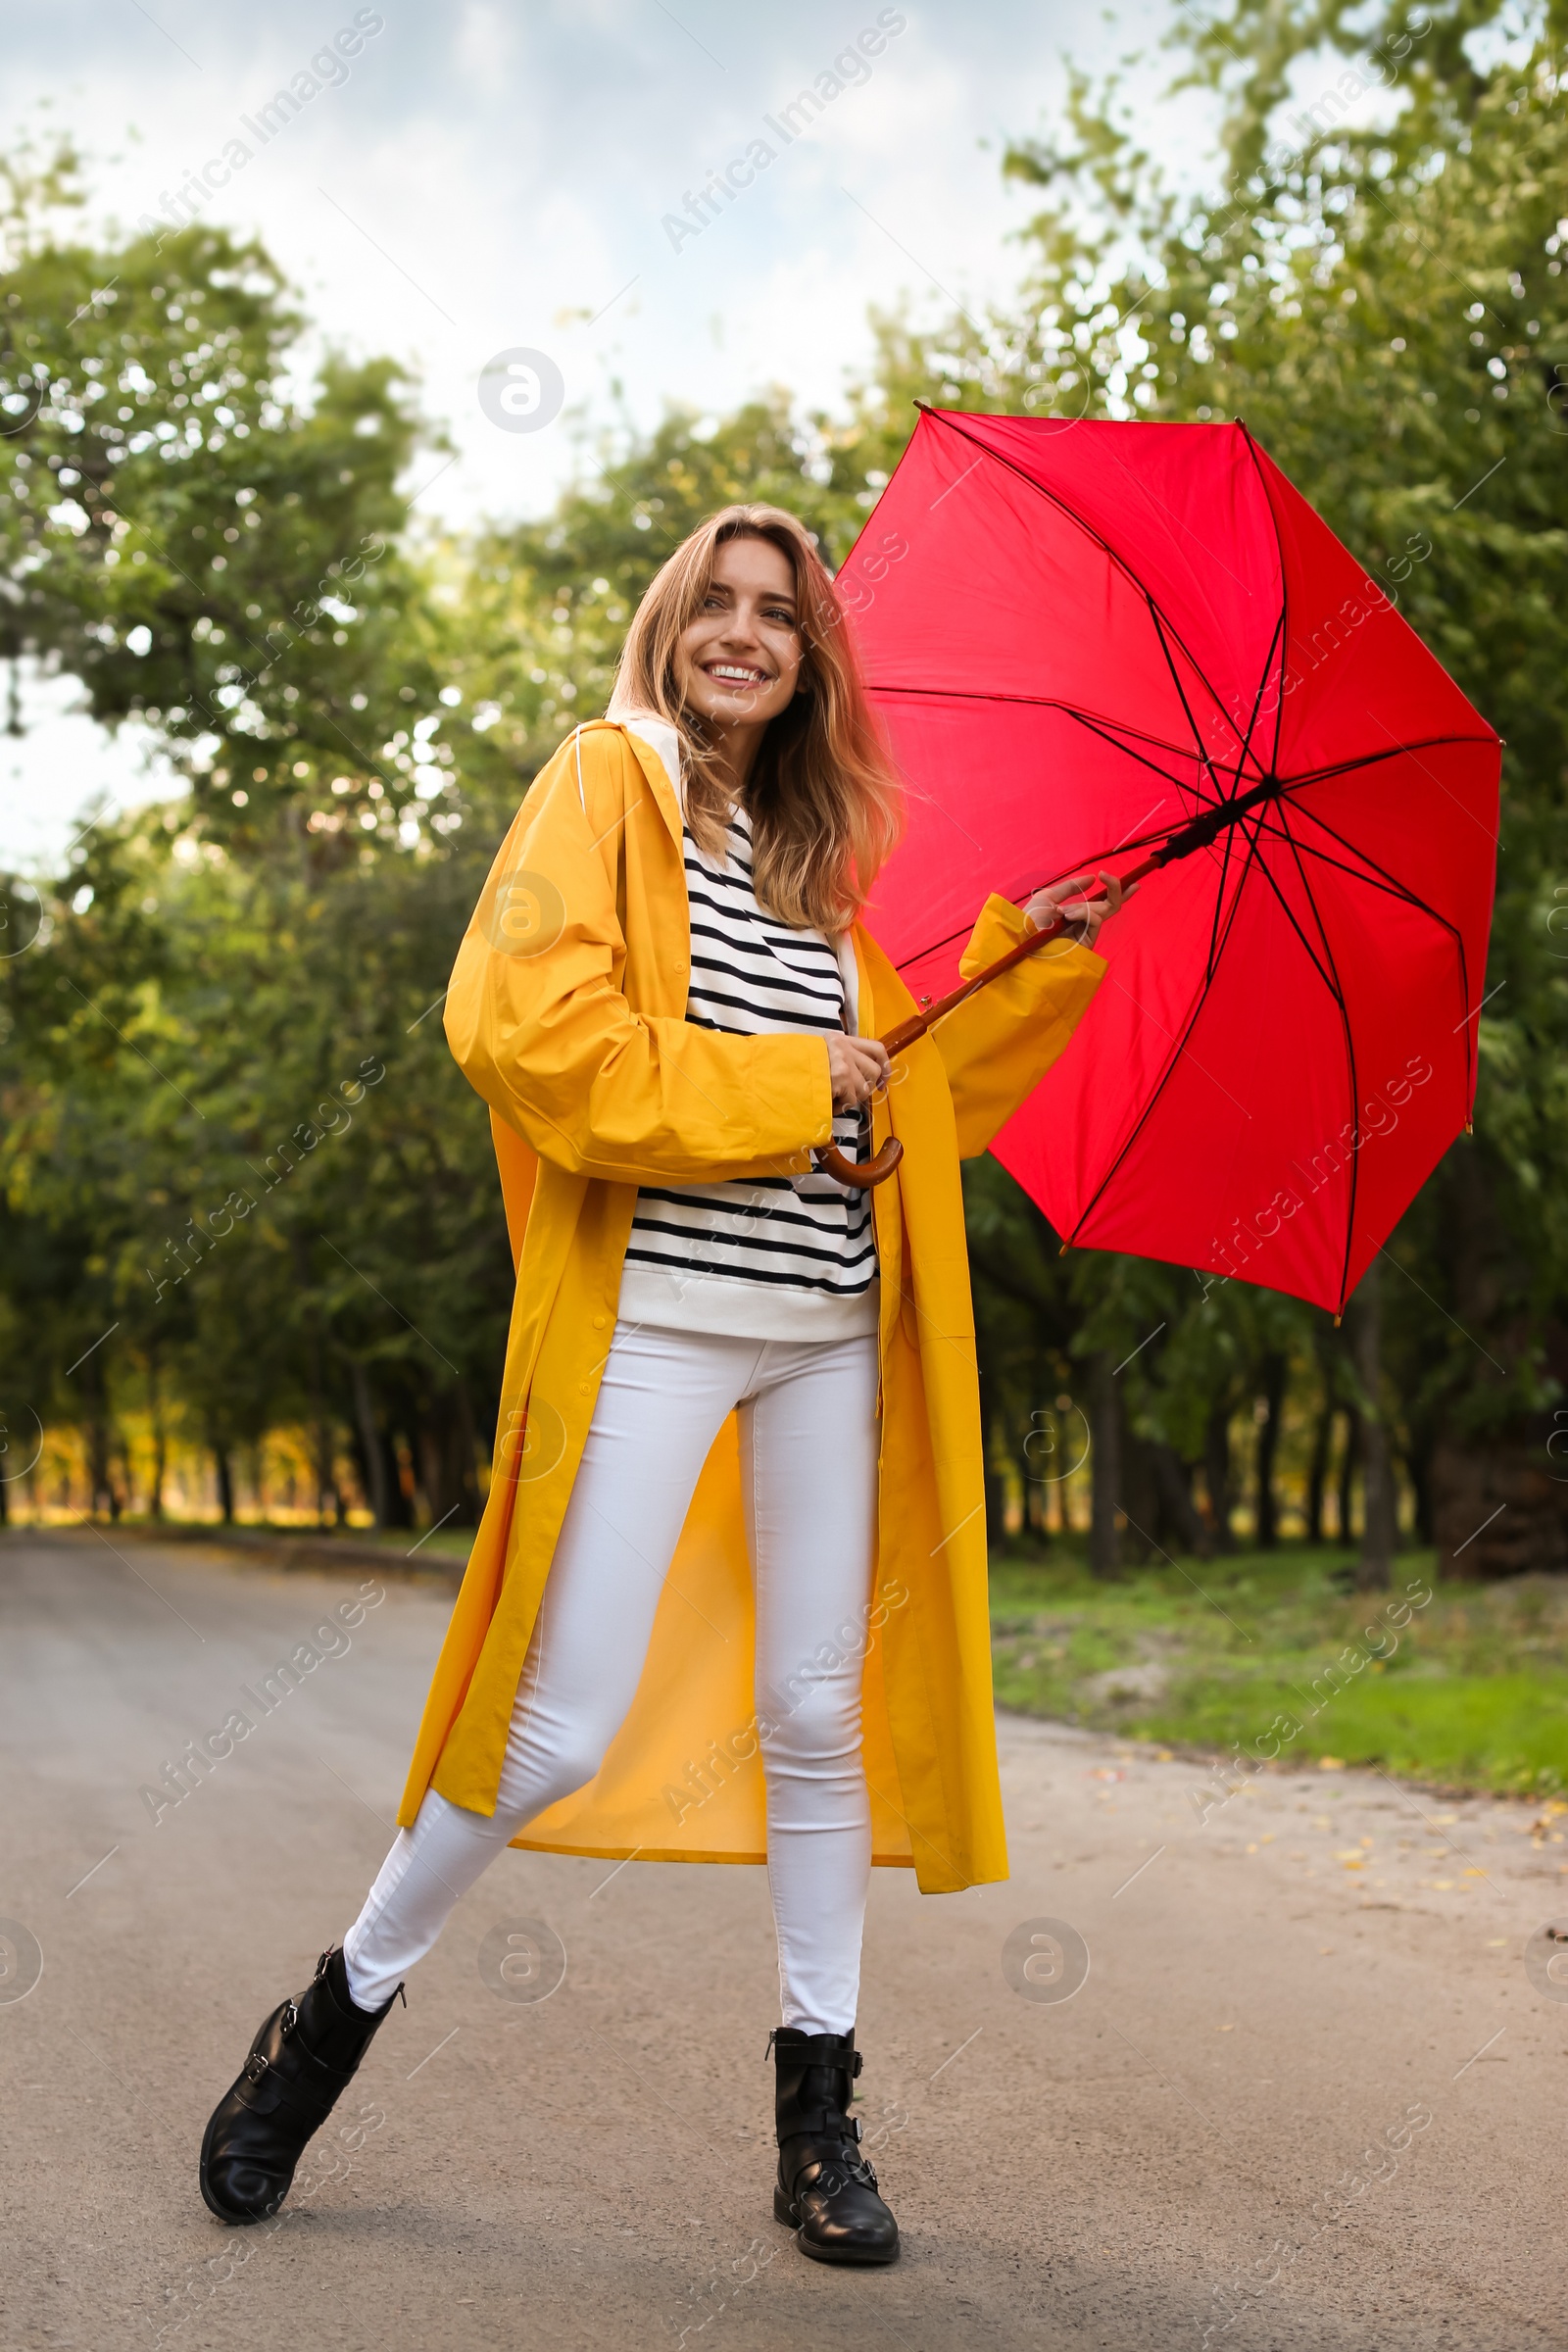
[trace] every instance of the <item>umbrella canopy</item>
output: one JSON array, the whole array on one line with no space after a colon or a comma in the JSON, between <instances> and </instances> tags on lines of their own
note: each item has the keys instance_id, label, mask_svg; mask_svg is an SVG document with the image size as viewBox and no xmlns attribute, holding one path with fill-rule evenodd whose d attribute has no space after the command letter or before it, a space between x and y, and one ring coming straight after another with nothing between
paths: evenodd
<instances>
[{"instance_id":1,"label":"umbrella canopy","mask_svg":"<svg viewBox=\"0 0 1568 2352\"><path fill-rule=\"evenodd\" d=\"M909 826L865 913L919 1004L947 993L976 911L992 890L1015 900L1077 871L1127 868L1163 845L1177 851L1101 942L1110 968L1071 1046L992 1147L1069 1244L1134 1252L1275 1287L1337 1310L1471 1109L1497 830L1499 741L1392 604L1240 424L1092 423L927 411L841 575L869 683L908 788Z\"/></svg>"}]
</instances>

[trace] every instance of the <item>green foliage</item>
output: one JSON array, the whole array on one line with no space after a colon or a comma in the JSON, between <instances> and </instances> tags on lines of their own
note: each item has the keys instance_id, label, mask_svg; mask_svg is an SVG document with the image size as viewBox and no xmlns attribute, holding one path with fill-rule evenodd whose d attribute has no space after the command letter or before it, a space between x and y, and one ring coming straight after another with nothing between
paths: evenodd
<instances>
[{"instance_id":1,"label":"green foliage","mask_svg":"<svg viewBox=\"0 0 1568 2352\"><path fill-rule=\"evenodd\" d=\"M193 805L214 839L265 837L282 816L296 821L338 776L351 808L372 808L389 826L413 789L374 747L434 691L414 568L397 547L409 507L396 485L420 435L399 368L384 359L356 366L329 355L307 402L291 396L286 380L303 322L263 249L202 226L103 251L38 239L24 187L0 289L0 559L11 586L0 611L0 656L39 655L82 680L92 715L112 726L134 714L155 725L191 783Z\"/></svg>"},{"instance_id":2,"label":"green foliage","mask_svg":"<svg viewBox=\"0 0 1568 2352\"><path fill-rule=\"evenodd\" d=\"M1528 1579L1500 1586L1446 1583L1432 1598L1431 1554L1409 1554L1395 1565L1400 1630L1364 1595L1349 1594L1348 1554L1294 1547L1269 1554L1243 1552L1226 1561L1153 1563L1108 1591L1067 1555L1047 1563L1000 1556L992 1568L994 1668L1000 1704L1137 1739L1241 1755L1246 1773L1277 1758L1291 1765L1326 1756L1449 1785L1535 1792L1568 1785L1568 1598L1557 1580Z\"/></svg>"},{"instance_id":3,"label":"green foliage","mask_svg":"<svg viewBox=\"0 0 1568 2352\"><path fill-rule=\"evenodd\" d=\"M142 1405L154 1381L187 1400L200 1437L220 1449L255 1444L278 1422L360 1424L362 1402L416 1452L419 1431L454 1421L467 1434L464 1467L419 1474L432 1493L473 1492L472 1443L494 1416L511 1269L485 1117L447 1053L438 1017L446 971L479 883L484 854L388 855L312 872L284 850L243 861L156 812L96 842L88 868L99 889L83 911L57 906L54 936L8 970L9 1006L25 1055L9 1055L9 1118L1 1153L3 1286L22 1311L40 1286L48 1298L26 1350L39 1410L91 1421L103 1400L67 1368L113 1326L101 1359L122 1377L124 1406Z\"/></svg>"},{"instance_id":4,"label":"green foliage","mask_svg":"<svg viewBox=\"0 0 1568 2352\"><path fill-rule=\"evenodd\" d=\"M625 624L652 572L697 519L730 500L784 504L842 561L907 440L914 399L1053 416L1244 416L1507 737L1502 877L1475 1140L1456 1147L1400 1225L1385 1277L1386 1395L1423 1533L1446 1460L1533 1453L1544 1516L1562 1517L1541 1422L1568 1378L1564 857L1568 380L1557 0L1523 32L1489 4L1354 16L1337 0L1236 0L1222 18L1174 25L1178 80L1209 92L1221 122L1217 191L1192 196L1159 181L1115 92L1077 81L1050 140L1019 141L1004 168L1041 193L1016 300L926 334L878 318L876 363L839 416L801 416L781 390L715 420L688 409L601 444L549 516L433 548L414 543L405 484L424 433L396 367L327 358L308 393L286 395L301 319L265 252L207 228L91 248L75 226L74 159L12 159L0 293L0 655L31 654L80 676L97 716L151 724L190 780L178 809L90 831L50 897L39 945L0 966L0 1308L40 1406L95 1429L156 1397L223 1448L289 1418L413 1465L427 1501L459 1497L492 1406L510 1281L485 1117L447 1060L434 1004L490 854L534 774L576 718L604 708ZM1139 1553L1225 1544L1245 1477L1261 1515L1269 1446L1304 1495L1348 1479L1360 1394L1341 1333L1297 1301L1132 1259L1070 1255L995 1162L964 1170L994 1511L1021 1499L1034 1542L1060 1541L1059 1485L1091 1389L1119 1430ZM1383 84L1374 127L1351 128L1353 87ZM359 1101L342 1091L367 1058L387 1071ZM299 1164L266 1181L291 1136Z\"/></svg>"}]
</instances>

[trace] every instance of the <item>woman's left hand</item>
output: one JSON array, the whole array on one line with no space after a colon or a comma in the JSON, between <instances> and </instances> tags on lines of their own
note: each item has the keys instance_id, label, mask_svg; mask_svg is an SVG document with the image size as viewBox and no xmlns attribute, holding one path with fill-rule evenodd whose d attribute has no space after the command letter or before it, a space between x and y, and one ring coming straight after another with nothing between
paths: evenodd
<instances>
[{"instance_id":1,"label":"woman's left hand","mask_svg":"<svg viewBox=\"0 0 1568 2352\"><path fill-rule=\"evenodd\" d=\"M1063 934L1093 950L1102 924L1115 915L1137 891L1137 884L1124 888L1118 877L1102 870L1095 877L1082 875L1035 893L1022 910L1032 930L1049 930L1061 916ZM1096 897L1085 896L1093 879L1100 882L1103 895ZM1077 902L1065 909L1065 902Z\"/></svg>"}]
</instances>

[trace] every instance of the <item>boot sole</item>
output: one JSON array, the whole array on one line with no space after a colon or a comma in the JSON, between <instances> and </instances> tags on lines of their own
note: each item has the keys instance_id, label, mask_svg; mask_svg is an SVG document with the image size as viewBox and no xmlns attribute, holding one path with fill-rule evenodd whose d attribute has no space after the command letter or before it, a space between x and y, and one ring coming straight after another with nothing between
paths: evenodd
<instances>
[{"instance_id":1,"label":"boot sole","mask_svg":"<svg viewBox=\"0 0 1568 2352\"><path fill-rule=\"evenodd\" d=\"M794 2234L798 2248L808 2259L834 2267L885 2267L898 2259L901 2242L898 2238L887 2252L844 2249L828 2249L813 2245L804 2236L799 2219L780 2188L775 2186L773 2197L773 2218Z\"/></svg>"}]
</instances>

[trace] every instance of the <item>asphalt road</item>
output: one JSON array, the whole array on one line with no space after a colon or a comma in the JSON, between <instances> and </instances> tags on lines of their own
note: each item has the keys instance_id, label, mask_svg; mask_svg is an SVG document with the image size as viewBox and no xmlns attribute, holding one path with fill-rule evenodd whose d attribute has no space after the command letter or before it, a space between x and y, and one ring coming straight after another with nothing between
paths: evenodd
<instances>
[{"instance_id":1,"label":"asphalt road","mask_svg":"<svg viewBox=\"0 0 1568 2352\"><path fill-rule=\"evenodd\" d=\"M1001 1730L1014 1878L961 1897L921 1899L906 1872L874 1874L860 2030L865 2130L906 2244L890 2272L848 2276L805 2262L771 2217L767 2034L777 1987L762 1873L508 1855L467 1898L381 2034L298 2196L272 2230L226 2231L206 2214L195 2180L201 2128L262 2017L350 1921L384 1852L417 1709L450 1603L444 1587L398 1584L266 1715L241 1693L358 1595L361 1577L273 1572L207 1550L80 1534L0 1538L0 1799L6 1831L0 1951L0 2076L4 2104L0 2340L8 2350L170 2345L377 2352L496 2346L916 2347L1465 2348L1568 2346L1561 2286L1568 2007L1526 1966L1529 1938L1567 1908L1568 1843L1529 1808L1401 1789L1370 1773L1267 1773L1200 1819L1200 1766L1009 1718ZM258 1716L252 1735L157 1821L142 1788L237 1708ZM494 1952L522 1934L523 1993L561 1983L543 1999L497 1991Z\"/></svg>"}]
</instances>

